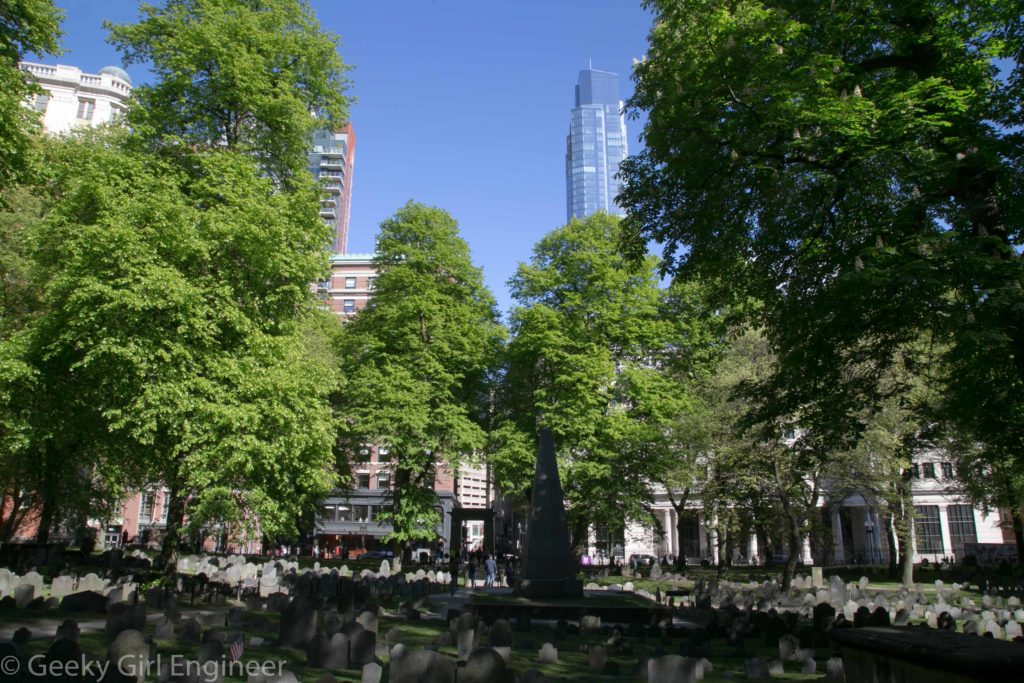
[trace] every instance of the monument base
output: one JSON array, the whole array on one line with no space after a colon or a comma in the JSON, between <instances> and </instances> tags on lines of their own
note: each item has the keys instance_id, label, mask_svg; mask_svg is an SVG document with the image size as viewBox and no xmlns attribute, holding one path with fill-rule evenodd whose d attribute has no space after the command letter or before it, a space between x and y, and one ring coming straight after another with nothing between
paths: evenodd
<instances>
[{"instance_id":1,"label":"monument base","mask_svg":"<svg viewBox=\"0 0 1024 683\"><path fill-rule=\"evenodd\" d=\"M578 598L583 596L583 582L575 578L529 578L517 577L514 588L515 595L526 598L534 599L553 598Z\"/></svg>"}]
</instances>

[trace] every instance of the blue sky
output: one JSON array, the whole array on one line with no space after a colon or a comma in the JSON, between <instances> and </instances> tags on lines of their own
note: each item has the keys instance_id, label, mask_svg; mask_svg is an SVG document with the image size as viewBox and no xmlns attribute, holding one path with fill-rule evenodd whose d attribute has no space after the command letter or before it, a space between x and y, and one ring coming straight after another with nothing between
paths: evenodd
<instances>
[{"instance_id":1,"label":"blue sky","mask_svg":"<svg viewBox=\"0 0 1024 683\"><path fill-rule=\"evenodd\" d=\"M593 67L619 73L622 99L632 94L631 61L644 55L651 18L636 0L312 0L323 27L341 37L341 57L353 67L351 95L359 99L350 112L357 139L349 251L371 251L379 223L409 199L445 208L455 217L503 311L510 305L506 284L518 262L529 259L534 242L565 221L564 154L568 120L578 70L592 61ZM101 21L129 22L138 17L135 0L55 0L66 11L63 45L67 52L55 61L93 72L108 64L120 64L119 55L106 43ZM628 121L631 154L639 148L640 121ZM129 71L136 83L147 80L143 68L134 65Z\"/></svg>"}]
</instances>

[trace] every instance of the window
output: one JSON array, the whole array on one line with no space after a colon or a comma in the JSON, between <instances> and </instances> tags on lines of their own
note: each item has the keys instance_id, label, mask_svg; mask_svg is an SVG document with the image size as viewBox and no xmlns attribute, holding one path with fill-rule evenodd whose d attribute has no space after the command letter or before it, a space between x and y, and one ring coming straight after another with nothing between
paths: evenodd
<instances>
[{"instance_id":1,"label":"window","mask_svg":"<svg viewBox=\"0 0 1024 683\"><path fill-rule=\"evenodd\" d=\"M345 289L356 289L356 277L345 277Z\"/></svg>"},{"instance_id":2,"label":"window","mask_svg":"<svg viewBox=\"0 0 1024 683\"><path fill-rule=\"evenodd\" d=\"M927 479L936 479L935 463L924 463L922 469L923 473L923 477Z\"/></svg>"},{"instance_id":3,"label":"window","mask_svg":"<svg viewBox=\"0 0 1024 683\"><path fill-rule=\"evenodd\" d=\"M377 452L378 456L377 458L378 462L390 462L391 458L389 448L385 447L379 447Z\"/></svg>"},{"instance_id":4,"label":"window","mask_svg":"<svg viewBox=\"0 0 1024 683\"><path fill-rule=\"evenodd\" d=\"M952 463L946 462L941 463L943 479L950 480L954 478L953 467Z\"/></svg>"},{"instance_id":5,"label":"window","mask_svg":"<svg viewBox=\"0 0 1024 683\"><path fill-rule=\"evenodd\" d=\"M962 559L964 552L964 543L977 543L977 536L973 508L969 505L948 505L947 510L953 555L958 559Z\"/></svg>"},{"instance_id":6,"label":"window","mask_svg":"<svg viewBox=\"0 0 1024 683\"><path fill-rule=\"evenodd\" d=\"M333 505L324 505L321 509L321 521L328 522L335 521L336 517L337 508Z\"/></svg>"},{"instance_id":7,"label":"window","mask_svg":"<svg viewBox=\"0 0 1024 683\"><path fill-rule=\"evenodd\" d=\"M785 437L783 437L787 440L791 440L795 439L796 434L794 429L788 429L785 433Z\"/></svg>"},{"instance_id":8,"label":"window","mask_svg":"<svg viewBox=\"0 0 1024 683\"><path fill-rule=\"evenodd\" d=\"M371 520L370 506L366 505L353 505L353 521L358 522L367 522Z\"/></svg>"},{"instance_id":9,"label":"window","mask_svg":"<svg viewBox=\"0 0 1024 683\"><path fill-rule=\"evenodd\" d=\"M343 302L343 312L347 314L355 313L356 308L354 299L345 299Z\"/></svg>"},{"instance_id":10,"label":"window","mask_svg":"<svg viewBox=\"0 0 1024 683\"><path fill-rule=\"evenodd\" d=\"M911 466L911 471L913 479L920 479L920 465L914 462Z\"/></svg>"},{"instance_id":11,"label":"window","mask_svg":"<svg viewBox=\"0 0 1024 683\"><path fill-rule=\"evenodd\" d=\"M377 473L377 489L386 489L390 488L390 473L385 471Z\"/></svg>"},{"instance_id":12,"label":"window","mask_svg":"<svg viewBox=\"0 0 1024 683\"><path fill-rule=\"evenodd\" d=\"M140 502L139 519L139 524L148 524L152 522L155 505L155 497L152 493L146 492L141 494Z\"/></svg>"},{"instance_id":13,"label":"window","mask_svg":"<svg viewBox=\"0 0 1024 683\"><path fill-rule=\"evenodd\" d=\"M370 462L371 458L371 449L369 445L364 445L360 447L357 456L356 461L362 463L366 463Z\"/></svg>"},{"instance_id":14,"label":"window","mask_svg":"<svg viewBox=\"0 0 1024 683\"><path fill-rule=\"evenodd\" d=\"M367 473L358 473L357 476L357 488L364 489L368 489L370 481L370 475Z\"/></svg>"},{"instance_id":15,"label":"window","mask_svg":"<svg viewBox=\"0 0 1024 683\"><path fill-rule=\"evenodd\" d=\"M167 525L171 496L170 491L164 490L162 498L161 513L159 523Z\"/></svg>"},{"instance_id":16,"label":"window","mask_svg":"<svg viewBox=\"0 0 1024 683\"><path fill-rule=\"evenodd\" d=\"M367 288L371 290L373 290L376 286L376 282L377 278L376 276L372 276L367 279Z\"/></svg>"},{"instance_id":17,"label":"window","mask_svg":"<svg viewBox=\"0 0 1024 683\"><path fill-rule=\"evenodd\" d=\"M80 98L79 101L79 105L76 118L84 120L92 120L95 110L95 100L90 99Z\"/></svg>"},{"instance_id":18,"label":"window","mask_svg":"<svg viewBox=\"0 0 1024 683\"><path fill-rule=\"evenodd\" d=\"M46 93L35 94L33 105L34 110L39 113L45 113L50 96Z\"/></svg>"},{"instance_id":19,"label":"window","mask_svg":"<svg viewBox=\"0 0 1024 683\"><path fill-rule=\"evenodd\" d=\"M931 505L927 506L915 506L917 517L915 528L917 551L922 554L942 554L944 550L941 523L938 506Z\"/></svg>"}]
</instances>

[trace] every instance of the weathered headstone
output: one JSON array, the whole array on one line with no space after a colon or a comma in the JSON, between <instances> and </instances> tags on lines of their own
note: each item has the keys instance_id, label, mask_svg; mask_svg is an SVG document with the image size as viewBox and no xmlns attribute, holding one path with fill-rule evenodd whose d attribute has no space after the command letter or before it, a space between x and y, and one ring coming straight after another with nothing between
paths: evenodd
<instances>
[{"instance_id":1,"label":"weathered headstone","mask_svg":"<svg viewBox=\"0 0 1024 683\"><path fill-rule=\"evenodd\" d=\"M380 683L383 671L381 666L376 663L369 663L362 667L360 683Z\"/></svg>"},{"instance_id":2,"label":"weathered headstone","mask_svg":"<svg viewBox=\"0 0 1024 683\"><path fill-rule=\"evenodd\" d=\"M455 660L430 650L413 650L403 645L397 645L392 649L389 664L388 679L389 683L449 683L454 680L456 668Z\"/></svg>"},{"instance_id":3,"label":"weathered headstone","mask_svg":"<svg viewBox=\"0 0 1024 683\"><path fill-rule=\"evenodd\" d=\"M129 629L120 632L108 648L107 655L107 660L110 664L109 670L114 676L113 680L142 682L145 678L150 652L150 648L142 633L136 630Z\"/></svg>"},{"instance_id":4,"label":"weathered headstone","mask_svg":"<svg viewBox=\"0 0 1024 683\"><path fill-rule=\"evenodd\" d=\"M769 678L769 672L768 667L763 659L757 657L744 660L744 665L746 678L749 680L760 680Z\"/></svg>"},{"instance_id":5,"label":"weathered headstone","mask_svg":"<svg viewBox=\"0 0 1024 683\"><path fill-rule=\"evenodd\" d=\"M542 664L554 664L558 662L558 650L550 643L544 643L538 653L538 662Z\"/></svg>"},{"instance_id":6,"label":"weathered headstone","mask_svg":"<svg viewBox=\"0 0 1024 683\"><path fill-rule=\"evenodd\" d=\"M698 666L698 660L688 657L670 654L652 658L647 662L647 683L693 683L698 680L698 667L703 672L703 668Z\"/></svg>"},{"instance_id":7,"label":"weathered headstone","mask_svg":"<svg viewBox=\"0 0 1024 683\"><path fill-rule=\"evenodd\" d=\"M591 645L588 650L588 664L590 669L596 671L603 672L607 659L607 651L604 645Z\"/></svg>"},{"instance_id":8,"label":"weathered headstone","mask_svg":"<svg viewBox=\"0 0 1024 683\"><path fill-rule=\"evenodd\" d=\"M458 683L494 683L506 680L506 664L504 658L492 649L479 649L470 654L464 667L458 670Z\"/></svg>"},{"instance_id":9,"label":"weathered headstone","mask_svg":"<svg viewBox=\"0 0 1024 683\"><path fill-rule=\"evenodd\" d=\"M198 621L193 618L188 618L182 622L178 638L178 642L183 645L199 644L201 635L201 627Z\"/></svg>"}]
</instances>

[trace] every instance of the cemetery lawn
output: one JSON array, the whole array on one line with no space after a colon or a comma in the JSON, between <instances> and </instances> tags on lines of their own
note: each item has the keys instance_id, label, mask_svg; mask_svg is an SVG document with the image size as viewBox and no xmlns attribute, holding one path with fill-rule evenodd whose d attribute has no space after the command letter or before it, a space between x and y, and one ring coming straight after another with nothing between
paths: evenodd
<instances>
[{"instance_id":1,"label":"cemetery lawn","mask_svg":"<svg viewBox=\"0 0 1024 683\"><path fill-rule=\"evenodd\" d=\"M537 652L543 643L554 641L553 624L536 624L527 632L514 632L510 667L518 673L537 668L547 676L569 681L636 681L633 670L638 658L679 652L681 638L625 637L633 646L633 653L627 656L609 652L608 661L615 662L619 669L618 675L606 675L588 670L588 656L581 646L603 644L609 636L597 633L565 636L557 640L559 663L542 665L537 662ZM304 683L314 683L327 671L306 666L305 651L295 648L275 646L279 632L280 614L273 612L247 612L243 615L242 628L221 628L225 635L241 630L247 636L243 660L255 662L280 661ZM744 679L744 659L758 655L768 661L778 657L777 647L764 647L747 639L747 653L739 654L723 641L716 639L711 642L709 657L715 670L705 674L704 680L710 683ZM389 630L396 627L402 632L401 641L414 648L422 648L433 644L448 627L442 618L444 609L438 605L433 613L425 612L422 620L410 621L398 616L381 615L378 631L378 642L383 642ZM37 614L20 611L3 613L4 620L16 621L39 634L48 635L30 640L28 656L44 654L51 641L52 623L71 617L81 624L104 621L102 615L42 611ZM88 660L103 661L112 638L103 633L101 625L99 630L83 630L78 642ZM780 680L824 680L825 660L833 653L823 648L817 651L818 674L810 675L799 673L800 662L786 662L786 674ZM183 655L195 660L199 645L181 645L176 639L156 641L158 655L165 661L172 655ZM360 671L329 671L339 681L360 682ZM387 614L398 607L398 601L385 600L382 605ZM439 652L456 657L456 647L440 647ZM156 619L150 619L144 633L152 637ZM256 647L250 643L253 636L263 637L265 643ZM226 612L226 608L202 607L204 612ZM228 676L223 680L243 682L246 678ZM186 605L182 605L183 618L193 611ZM480 647L487 647L487 636L480 638ZM477 597L494 598L508 597L478 594ZM151 616L160 612L152 609Z\"/></svg>"}]
</instances>

